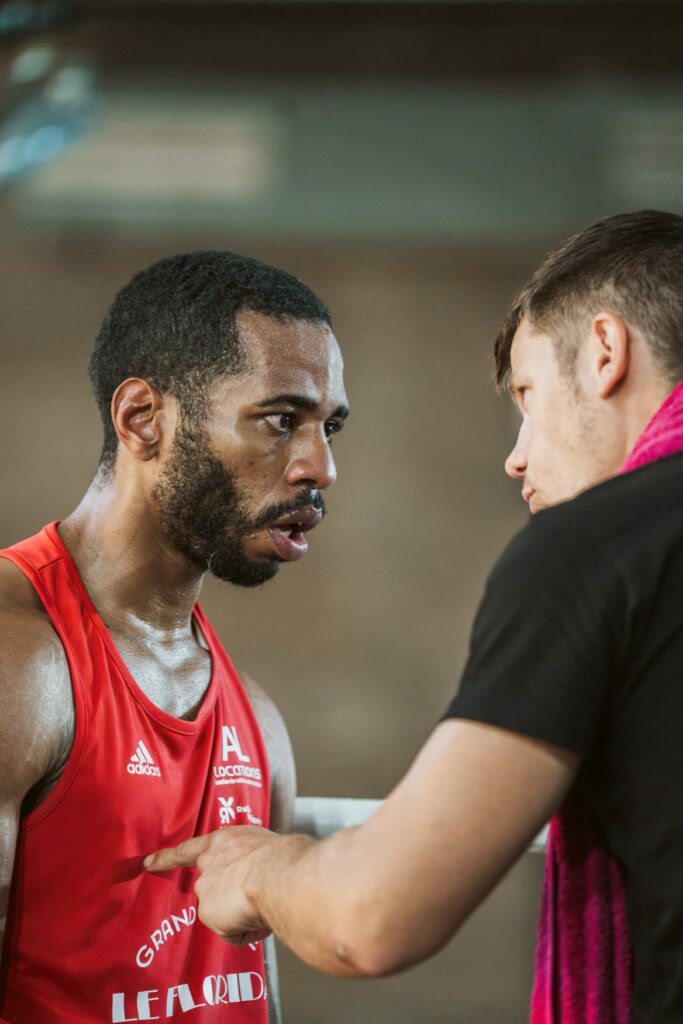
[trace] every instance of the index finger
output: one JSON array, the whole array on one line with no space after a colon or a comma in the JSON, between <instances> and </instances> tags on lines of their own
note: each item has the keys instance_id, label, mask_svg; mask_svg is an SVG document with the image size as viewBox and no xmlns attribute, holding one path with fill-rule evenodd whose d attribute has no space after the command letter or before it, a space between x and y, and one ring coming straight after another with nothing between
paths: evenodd
<instances>
[{"instance_id":1,"label":"index finger","mask_svg":"<svg viewBox=\"0 0 683 1024\"><path fill-rule=\"evenodd\" d=\"M170 870L181 867L191 867L195 866L200 855L209 848L210 835L203 835L188 839L171 848L167 848L145 857L142 864L150 872Z\"/></svg>"}]
</instances>

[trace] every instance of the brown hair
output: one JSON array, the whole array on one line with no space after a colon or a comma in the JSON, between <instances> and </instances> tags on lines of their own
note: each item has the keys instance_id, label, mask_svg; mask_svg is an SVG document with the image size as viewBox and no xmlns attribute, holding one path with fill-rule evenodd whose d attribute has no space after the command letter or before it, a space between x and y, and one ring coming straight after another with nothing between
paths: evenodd
<instances>
[{"instance_id":1,"label":"brown hair","mask_svg":"<svg viewBox=\"0 0 683 1024\"><path fill-rule=\"evenodd\" d=\"M510 354L515 333L525 316L536 329L553 332L559 365L568 375L573 371L578 347L587 319L604 309L619 315L639 329L650 346L665 377L673 382L683 377L683 217L671 213L647 210L608 217L593 224L564 242L546 257L508 311L494 346L494 377L498 387L504 385L510 371Z\"/></svg>"}]
</instances>

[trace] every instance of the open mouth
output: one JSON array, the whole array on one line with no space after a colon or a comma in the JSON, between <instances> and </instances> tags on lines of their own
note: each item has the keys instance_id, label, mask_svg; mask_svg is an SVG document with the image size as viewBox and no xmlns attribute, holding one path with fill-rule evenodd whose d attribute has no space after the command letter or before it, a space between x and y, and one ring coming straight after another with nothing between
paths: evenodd
<instances>
[{"instance_id":1,"label":"open mouth","mask_svg":"<svg viewBox=\"0 0 683 1024\"><path fill-rule=\"evenodd\" d=\"M296 561L305 556L308 549L308 543L305 534L316 527L320 523L323 514L321 510L309 505L271 523L266 527L279 557L284 561Z\"/></svg>"}]
</instances>

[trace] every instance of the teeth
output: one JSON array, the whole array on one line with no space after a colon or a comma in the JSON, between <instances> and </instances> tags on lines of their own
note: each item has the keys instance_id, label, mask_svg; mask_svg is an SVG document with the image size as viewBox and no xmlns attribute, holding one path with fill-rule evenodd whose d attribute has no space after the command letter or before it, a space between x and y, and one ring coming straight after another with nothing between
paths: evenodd
<instances>
[{"instance_id":1,"label":"teeth","mask_svg":"<svg viewBox=\"0 0 683 1024\"><path fill-rule=\"evenodd\" d=\"M285 527L275 527L279 533L289 538L294 533L298 534L303 532L304 528L301 523L294 523L289 526Z\"/></svg>"}]
</instances>

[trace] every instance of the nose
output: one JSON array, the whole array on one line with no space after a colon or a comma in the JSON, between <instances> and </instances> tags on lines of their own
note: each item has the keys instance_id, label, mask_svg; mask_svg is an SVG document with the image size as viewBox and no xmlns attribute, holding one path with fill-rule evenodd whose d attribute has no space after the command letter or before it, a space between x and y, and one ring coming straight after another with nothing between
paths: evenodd
<instances>
[{"instance_id":1,"label":"nose","mask_svg":"<svg viewBox=\"0 0 683 1024\"><path fill-rule=\"evenodd\" d=\"M323 490L333 485L337 475L335 463L328 439L322 427L318 427L311 424L312 429L305 432L296 451L288 464L286 477L289 484L300 487L304 485L314 489Z\"/></svg>"},{"instance_id":2,"label":"nose","mask_svg":"<svg viewBox=\"0 0 683 1024\"><path fill-rule=\"evenodd\" d=\"M523 479L527 470L527 439L528 431L525 423L523 423L518 434L516 442L513 448L505 461L504 465L506 474L514 479Z\"/></svg>"}]
</instances>

